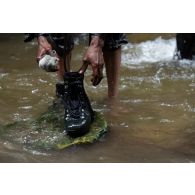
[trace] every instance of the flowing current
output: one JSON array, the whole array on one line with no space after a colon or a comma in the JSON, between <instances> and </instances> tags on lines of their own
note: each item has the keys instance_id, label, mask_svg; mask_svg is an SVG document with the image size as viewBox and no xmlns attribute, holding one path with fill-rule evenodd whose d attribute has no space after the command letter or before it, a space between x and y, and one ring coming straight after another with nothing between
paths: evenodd
<instances>
[{"instance_id":1,"label":"flowing current","mask_svg":"<svg viewBox=\"0 0 195 195\"><path fill-rule=\"evenodd\" d=\"M103 114L109 125L109 132L100 140L92 144L75 146L64 150L27 150L23 145L26 133L25 129L22 131L10 131L6 133L0 134L0 162L195 162L195 156L195 62L187 60L177 60L173 58L176 45L175 34L127 34L130 43L122 48L122 63L120 77L120 95L115 101L111 102L107 99L107 85L106 76L97 88L91 87L90 78L91 73L90 69L86 72L85 81L85 87L94 109ZM55 89L56 77L55 73L47 73L40 69L35 61L37 47L36 42L27 43L23 43L23 34L0 34L0 126L4 126L15 122L26 122L33 119L36 120L43 112L47 112L48 108L52 104L55 97ZM87 37L83 36L77 43L73 52L72 64L74 70L77 70L81 64L81 60L88 43ZM26 131L33 131L33 125L31 129Z\"/></svg>"}]
</instances>

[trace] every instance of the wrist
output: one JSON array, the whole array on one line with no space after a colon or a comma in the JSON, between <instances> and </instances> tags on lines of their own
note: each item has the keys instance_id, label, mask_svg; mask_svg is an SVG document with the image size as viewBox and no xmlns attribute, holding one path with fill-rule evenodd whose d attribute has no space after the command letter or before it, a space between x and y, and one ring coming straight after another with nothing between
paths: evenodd
<instances>
[{"instance_id":1,"label":"wrist","mask_svg":"<svg viewBox=\"0 0 195 195\"><path fill-rule=\"evenodd\" d=\"M37 38L38 43L45 42L47 40L45 36L41 35L38 35Z\"/></svg>"},{"instance_id":2,"label":"wrist","mask_svg":"<svg viewBox=\"0 0 195 195\"><path fill-rule=\"evenodd\" d=\"M50 44L48 42L46 37L42 35L40 35L37 37L38 45L39 45L44 48L44 49L48 51L52 50L52 48Z\"/></svg>"},{"instance_id":3,"label":"wrist","mask_svg":"<svg viewBox=\"0 0 195 195\"><path fill-rule=\"evenodd\" d=\"M96 47L103 48L104 44L104 42L103 38L97 35L92 35L91 39L90 46Z\"/></svg>"}]
</instances>

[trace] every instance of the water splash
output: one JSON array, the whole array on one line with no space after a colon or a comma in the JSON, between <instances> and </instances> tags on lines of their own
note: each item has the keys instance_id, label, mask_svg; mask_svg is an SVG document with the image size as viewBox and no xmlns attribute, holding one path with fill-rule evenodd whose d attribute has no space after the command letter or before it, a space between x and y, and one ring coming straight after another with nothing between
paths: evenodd
<instances>
[{"instance_id":1,"label":"water splash","mask_svg":"<svg viewBox=\"0 0 195 195\"><path fill-rule=\"evenodd\" d=\"M122 57L122 63L127 66L133 64L149 63L153 63L163 61L168 61L173 60L173 58L176 46L176 39L174 38L166 40L161 38L162 37L158 37L157 39L151 41L147 41L139 43L130 43L126 46L123 49L124 54Z\"/></svg>"}]
</instances>

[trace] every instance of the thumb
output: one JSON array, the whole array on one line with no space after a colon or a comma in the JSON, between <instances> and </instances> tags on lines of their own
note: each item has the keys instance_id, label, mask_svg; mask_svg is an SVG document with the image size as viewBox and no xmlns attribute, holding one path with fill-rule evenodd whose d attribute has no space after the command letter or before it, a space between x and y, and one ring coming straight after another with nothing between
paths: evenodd
<instances>
[{"instance_id":1,"label":"thumb","mask_svg":"<svg viewBox=\"0 0 195 195\"><path fill-rule=\"evenodd\" d=\"M80 75L81 74L85 74L84 73L86 70L89 64L87 61L84 61L82 66L79 70Z\"/></svg>"}]
</instances>

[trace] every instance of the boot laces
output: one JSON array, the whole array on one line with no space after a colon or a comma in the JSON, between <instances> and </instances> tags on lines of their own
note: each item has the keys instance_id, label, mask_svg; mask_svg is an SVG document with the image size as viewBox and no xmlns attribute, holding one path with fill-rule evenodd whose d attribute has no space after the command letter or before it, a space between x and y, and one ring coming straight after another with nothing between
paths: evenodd
<instances>
[{"instance_id":1,"label":"boot laces","mask_svg":"<svg viewBox=\"0 0 195 195\"><path fill-rule=\"evenodd\" d=\"M65 99L66 109L67 115L73 117L73 118L77 118L81 117L84 111L84 107L85 109L87 106L86 98L85 97L85 93L83 87L80 83L80 82L73 83L75 84L71 84L68 88Z\"/></svg>"}]
</instances>

